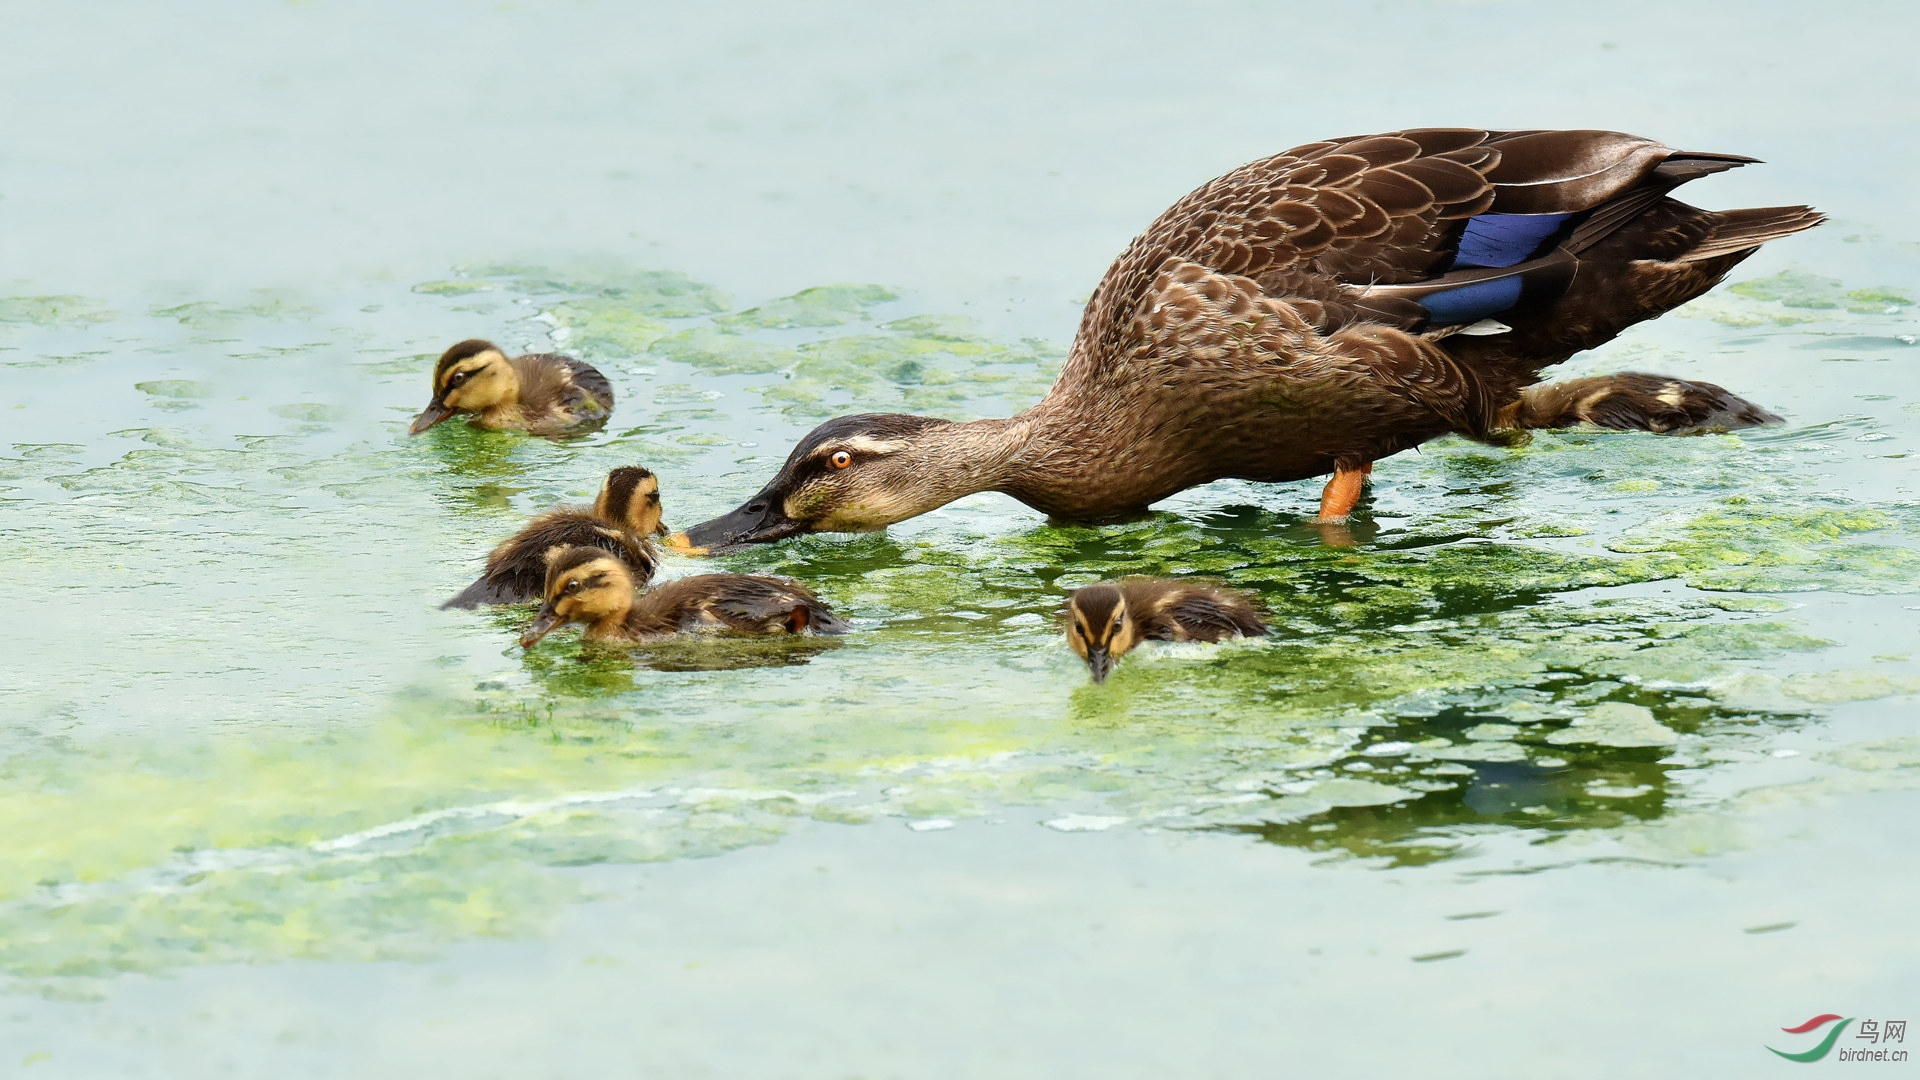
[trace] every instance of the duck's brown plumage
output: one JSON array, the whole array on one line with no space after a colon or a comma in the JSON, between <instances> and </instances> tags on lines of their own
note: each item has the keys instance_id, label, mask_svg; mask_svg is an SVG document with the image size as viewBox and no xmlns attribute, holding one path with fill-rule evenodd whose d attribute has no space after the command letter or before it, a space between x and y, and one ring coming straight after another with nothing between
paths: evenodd
<instances>
[{"instance_id":1,"label":"duck's brown plumage","mask_svg":"<svg viewBox=\"0 0 1920 1080\"><path fill-rule=\"evenodd\" d=\"M586 623L585 640L616 642L642 642L684 633L789 634L841 634L851 627L805 586L783 578L734 574L707 574L667 581L635 596L636 582L625 563L596 548L581 546L548 553L544 607L521 639L522 646L529 647L560 625L570 622Z\"/></svg>"},{"instance_id":2,"label":"duck's brown plumage","mask_svg":"<svg viewBox=\"0 0 1920 1080\"><path fill-rule=\"evenodd\" d=\"M1014 418L959 424L907 416L853 416L830 421L803 440L776 479L740 510L688 531L687 546L717 547L813 531L877 528L979 490L1000 490L1061 519L1100 520L1131 514L1180 490L1223 477L1280 482L1337 472L1355 499L1369 463L1449 432L1496 440L1501 426L1561 426L1587 419L1550 389L1532 389L1542 370L1705 292L1762 243L1823 221L1806 206L1707 212L1667 197L1679 183L1753 161L1739 155L1681 151L1619 132L1424 129L1311 143L1235 170L1190 194L1154 221L1112 265L1089 302L1063 371L1044 401ZM1604 425L1656 430L1769 422L1773 415L1712 385L1630 373L1585 386L1576 400L1606 401ZM1331 483L1323 514L1344 515L1339 506ZM836 471L826 463L844 449L853 463ZM1705 420L1674 425L1675 414Z\"/></svg>"},{"instance_id":3,"label":"duck's brown plumage","mask_svg":"<svg viewBox=\"0 0 1920 1080\"><path fill-rule=\"evenodd\" d=\"M471 423L482 428L520 430L533 435L553 437L586 434L604 425L615 403L611 384L599 371L583 361L557 354L539 353L509 357L491 342L472 338L450 347L437 362L433 378L434 397L409 428L416 435L455 415L466 413Z\"/></svg>"},{"instance_id":4,"label":"duck's brown plumage","mask_svg":"<svg viewBox=\"0 0 1920 1080\"><path fill-rule=\"evenodd\" d=\"M1268 630L1264 607L1256 598L1211 583L1165 578L1129 578L1085 587L1070 594L1064 619L1069 645L1087 663L1095 681L1104 681L1120 657L1144 640L1220 642L1235 637L1264 635Z\"/></svg>"},{"instance_id":5,"label":"duck's brown plumage","mask_svg":"<svg viewBox=\"0 0 1920 1080\"><path fill-rule=\"evenodd\" d=\"M484 604L509 604L542 599L547 572L546 554L555 547L585 546L602 550L627 563L637 584L645 586L656 572L660 556L651 538L664 533L658 479L645 468L633 466L612 469L592 507L560 506L541 515L490 553L482 576L441 607L468 609Z\"/></svg>"}]
</instances>

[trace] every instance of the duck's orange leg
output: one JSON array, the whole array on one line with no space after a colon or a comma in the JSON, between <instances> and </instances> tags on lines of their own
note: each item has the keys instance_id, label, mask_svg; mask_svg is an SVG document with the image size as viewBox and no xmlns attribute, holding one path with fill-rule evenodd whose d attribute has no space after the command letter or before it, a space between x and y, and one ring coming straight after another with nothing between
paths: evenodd
<instances>
[{"instance_id":1,"label":"duck's orange leg","mask_svg":"<svg viewBox=\"0 0 1920 1080\"><path fill-rule=\"evenodd\" d=\"M1361 497L1364 485L1372 470L1372 462L1356 466L1338 465L1333 476L1324 489L1319 513L1314 522L1325 524L1343 523L1348 520Z\"/></svg>"}]
</instances>

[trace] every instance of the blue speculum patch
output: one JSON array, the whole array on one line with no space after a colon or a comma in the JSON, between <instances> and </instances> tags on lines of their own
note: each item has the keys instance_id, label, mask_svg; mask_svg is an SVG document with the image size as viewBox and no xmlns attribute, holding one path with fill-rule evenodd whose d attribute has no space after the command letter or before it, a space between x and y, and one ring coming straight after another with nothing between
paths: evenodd
<instances>
[{"instance_id":1,"label":"blue speculum patch","mask_svg":"<svg viewBox=\"0 0 1920 1080\"><path fill-rule=\"evenodd\" d=\"M1513 307L1519 300L1524 284L1523 278L1517 273L1511 276L1476 282L1423 297L1419 302L1428 309L1433 323L1449 325L1474 322Z\"/></svg>"},{"instance_id":2,"label":"blue speculum patch","mask_svg":"<svg viewBox=\"0 0 1920 1080\"><path fill-rule=\"evenodd\" d=\"M1461 237L1458 252L1449 269L1504 267L1513 265L1531 256L1547 238L1557 231L1571 214L1484 214L1469 220Z\"/></svg>"}]
</instances>

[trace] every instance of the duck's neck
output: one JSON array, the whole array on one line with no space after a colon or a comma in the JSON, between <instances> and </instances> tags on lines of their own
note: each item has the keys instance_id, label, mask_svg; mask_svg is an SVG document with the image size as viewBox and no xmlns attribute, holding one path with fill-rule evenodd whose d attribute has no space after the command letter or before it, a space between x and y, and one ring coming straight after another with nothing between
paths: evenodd
<instances>
[{"instance_id":1,"label":"duck's neck","mask_svg":"<svg viewBox=\"0 0 1920 1080\"><path fill-rule=\"evenodd\" d=\"M886 519L896 521L921 514L971 494L983 491L1001 491L1048 515L1071 519L1099 519L1120 510L1134 510L1167 492L1135 492L1139 475L1103 454L1099 440L1060 416L1046 402L1010 418L973 421L932 428L915 440L912 480L899 495L903 504L886 508ZM1126 446L1132 439L1118 431L1109 433Z\"/></svg>"},{"instance_id":2,"label":"duck's neck","mask_svg":"<svg viewBox=\"0 0 1920 1080\"><path fill-rule=\"evenodd\" d=\"M629 609L617 620L609 624L609 634L629 641L644 640L675 632L679 627L679 609L684 601L684 595L678 584L689 579L678 579L677 581L656 585L639 593Z\"/></svg>"},{"instance_id":3,"label":"duck's neck","mask_svg":"<svg viewBox=\"0 0 1920 1080\"><path fill-rule=\"evenodd\" d=\"M476 421L481 427L495 430L523 426L527 418L522 406L522 398L528 384L527 373L515 359L493 366L499 368L496 375L490 367L491 384L490 403L479 408L476 413Z\"/></svg>"},{"instance_id":4,"label":"duck's neck","mask_svg":"<svg viewBox=\"0 0 1920 1080\"><path fill-rule=\"evenodd\" d=\"M635 585L630 579L623 583L617 582L618 593L623 599L603 609L588 623L583 635L583 640L612 641L630 640L637 635L634 629L636 618L645 604L647 593L635 594Z\"/></svg>"},{"instance_id":5,"label":"duck's neck","mask_svg":"<svg viewBox=\"0 0 1920 1080\"><path fill-rule=\"evenodd\" d=\"M1031 419L1024 414L1015 417L955 423L928 428L915 441L911 453L911 482L898 494L907 505L888 509L891 520L900 520L932 510L968 495L984 491L1005 491L1024 474L1034 428Z\"/></svg>"}]
</instances>

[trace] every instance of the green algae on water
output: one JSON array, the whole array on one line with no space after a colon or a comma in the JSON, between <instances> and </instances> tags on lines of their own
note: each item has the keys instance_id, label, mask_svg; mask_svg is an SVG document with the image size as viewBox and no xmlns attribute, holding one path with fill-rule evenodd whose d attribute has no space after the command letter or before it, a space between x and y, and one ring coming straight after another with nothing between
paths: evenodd
<instances>
[{"instance_id":1,"label":"green algae on water","mask_svg":"<svg viewBox=\"0 0 1920 1080\"><path fill-rule=\"evenodd\" d=\"M1786 504L1735 497L1710 510L1674 521L1658 522L1608 544L1612 551L1642 555L1644 561L1629 560L1629 565L1663 565L1695 588L1719 591L1786 592L1821 590L1854 593L1899 593L1920 591L1920 551L1910 547L1853 542L1861 534L1892 531L1893 519L1876 508L1801 501Z\"/></svg>"},{"instance_id":2,"label":"green algae on water","mask_svg":"<svg viewBox=\"0 0 1920 1080\"><path fill-rule=\"evenodd\" d=\"M811 328L835 326L867 317L873 307L899 298L896 293L882 286L866 284L838 284L807 289L788 297L783 297L743 311L714 318L715 325L730 330L757 330Z\"/></svg>"},{"instance_id":3,"label":"green algae on water","mask_svg":"<svg viewBox=\"0 0 1920 1080\"><path fill-rule=\"evenodd\" d=\"M160 398L182 400L201 400L214 397L218 390L211 384L193 380L170 379L166 380L152 380L136 383L135 388L147 394Z\"/></svg>"},{"instance_id":4,"label":"green algae on water","mask_svg":"<svg viewBox=\"0 0 1920 1080\"><path fill-rule=\"evenodd\" d=\"M82 600L34 609L49 638L90 643L58 654L32 640L3 688L27 726L0 728L0 829L30 839L0 871L0 968L43 988L195 963L423 956L451 940L536 934L589 891L567 867L716 855L806 829L939 820L964 829L1020 806L1059 829L1227 830L1324 856L1402 867L1466 858L1497 836L1570 860L1630 849L1664 861L1727 848L1740 831L1695 780L1855 703L1920 692L1920 679L1899 666L1843 667L1814 612L1771 595L1817 588L1833 596L1914 591L1912 508L1822 495L1801 446L1848 447L1858 424L1676 440L1591 432L1544 433L1514 451L1443 440L1383 464L1351 547L1331 546L1311 527L1307 486L1215 485L1126 524L1060 528L992 496L887 534L804 538L703 563L669 556L666 574L758 569L801 577L857 623L858 633L832 643L688 643L624 653L582 648L572 635L521 652L526 607L467 613L435 610L529 514L590 496L609 467L644 463L662 472L669 521L715 489L751 491L805 425L839 410L903 408L954 416L1003 415L1040 399L1061 357L1046 343L996 340L962 317L901 313L890 289L831 284L736 311L718 290L664 271L501 264L379 300L412 317L464 321L449 298L485 290L522 313L545 312L555 345L614 360L624 408L608 431L566 444L452 424L406 439L424 358L368 345L339 365L318 345L287 346L267 392L194 355L169 357L138 403L187 405L162 427L125 419L85 442L17 446L0 464L9 500L31 504L0 537L10 595ZM1274 612L1275 636L1214 646L1148 644L1095 687L1054 626L1065 587L1126 573L1206 575L1258 593ZM240 298L163 316L263 329L303 321L304 300L277 311ZM1821 762L1862 784L1912 784L1897 747ZM353 429L333 400L390 412L385 429ZM194 346L233 361L265 354L256 342ZM75 557L97 570L87 581L48 580ZM138 680L110 665L138 655Z\"/></svg>"},{"instance_id":5,"label":"green algae on water","mask_svg":"<svg viewBox=\"0 0 1920 1080\"><path fill-rule=\"evenodd\" d=\"M590 358L625 358L639 355L668 332L665 323L632 310L624 298L590 297L557 304L543 312L556 328L557 345Z\"/></svg>"},{"instance_id":6,"label":"green algae on water","mask_svg":"<svg viewBox=\"0 0 1920 1080\"><path fill-rule=\"evenodd\" d=\"M412 287L411 292L437 296L462 296L494 289L495 285L485 281L454 279L419 283Z\"/></svg>"},{"instance_id":7,"label":"green algae on water","mask_svg":"<svg viewBox=\"0 0 1920 1080\"><path fill-rule=\"evenodd\" d=\"M198 301L153 309L150 314L159 318L171 319L199 331L208 332L233 331L251 322L282 322L290 320L308 320L320 314L316 308L273 291L261 290L255 292L247 301L235 304L213 301Z\"/></svg>"},{"instance_id":8,"label":"green algae on water","mask_svg":"<svg viewBox=\"0 0 1920 1080\"><path fill-rule=\"evenodd\" d=\"M112 321L116 317L104 302L86 296L30 296L0 297L0 323L26 323L43 327L75 327Z\"/></svg>"},{"instance_id":9,"label":"green algae on water","mask_svg":"<svg viewBox=\"0 0 1920 1080\"><path fill-rule=\"evenodd\" d=\"M1756 300L1776 302L1787 308L1818 309L1842 309L1855 314L1895 314L1902 308L1914 304L1913 299L1902 290L1880 287L1846 290L1840 280L1795 270L1783 270L1769 277L1749 280L1728 286L1728 291Z\"/></svg>"},{"instance_id":10,"label":"green algae on water","mask_svg":"<svg viewBox=\"0 0 1920 1080\"><path fill-rule=\"evenodd\" d=\"M466 279L490 282L507 291L534 297L571 298L595 298L618 303L624 311L653 318L681 318L722 313L731 307L730 297L711 286L694 280L679 272L608 264L585 263L559 266L511 263L499 263L460 268Z\"/></svg>"}]
</instances>

